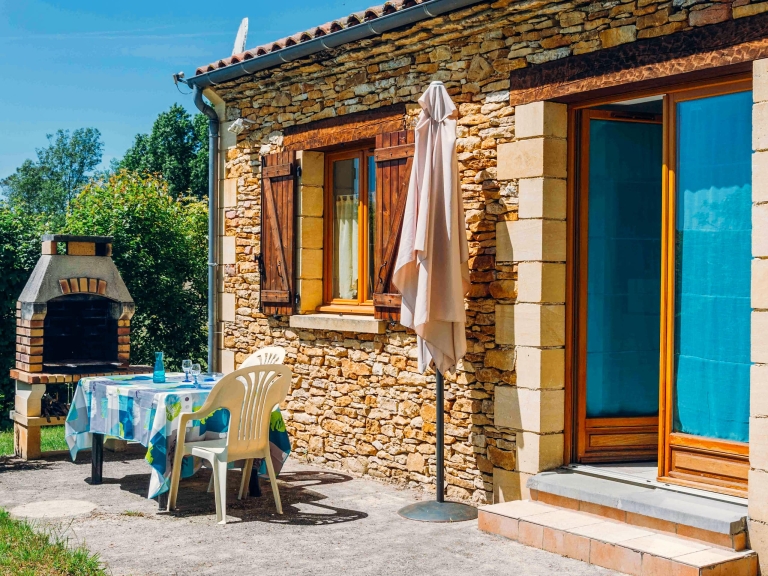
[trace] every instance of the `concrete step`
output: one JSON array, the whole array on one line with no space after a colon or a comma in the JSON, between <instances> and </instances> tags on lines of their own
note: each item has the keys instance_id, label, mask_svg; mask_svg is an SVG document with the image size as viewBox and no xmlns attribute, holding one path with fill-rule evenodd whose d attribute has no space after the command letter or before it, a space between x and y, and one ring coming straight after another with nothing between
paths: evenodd
<instances>
[{"instance_id":1,"label":"concrete step","mask_svg":"<svg viewBox=\"0 0 768 576\"><path fill-rule=\"evenodd\" d=\"M713 546L703 541L672 535L608 520L603 517L525 500L485 506L479 510L478 525L481 530L500 535L527 545L603 567L635 576L756 576L758 572L757 555L751 550L736 551Z\"/></svg>"},{"instance_id":2,"label":"concrete step","mask_svg":"<svg viewBox=\"0 0 768 576\"><path fill-rule=\"evenodd\" d=\"M554 471L541 473L529 479L528 484L532 500L562 508L594 514L632 525L708 542L713 545L738 551L747 548L747 504L740 499L690 490L684 492L669 489L656 481L640 481L615 475L609 478L597 476L589 472L589 467L579 468L565 468Z\"/></svg>"}]
</instances>

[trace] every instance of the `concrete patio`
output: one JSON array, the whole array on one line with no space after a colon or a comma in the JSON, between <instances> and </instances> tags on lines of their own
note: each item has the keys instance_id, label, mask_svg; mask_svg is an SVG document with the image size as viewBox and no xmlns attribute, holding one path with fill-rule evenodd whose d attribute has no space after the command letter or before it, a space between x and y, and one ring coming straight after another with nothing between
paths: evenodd
<instances>
[{"instance_id":1,"label":"concrete patio","mask_svg":"<svg viewBox=\"0 0 768 576\"><path fill-rule=\"evenodd\" d=\"M149 473L140 450L119 454L105 453L104 485L92 486L87 482L90 472L90 456L84 452L74 464L64 454L29 462L0 457L0 505L14 513L61 526L105 560L113 574L144 575L262 573L278 571L285 574L324 575L338 574L479 575L523 574L527 576L556 574L595 575L616 574L610 571L528 547L478 530L476 521L453 524L426 524L404 520L397 515L397 509L428 495L289 460L280 477L284 516L277 516L267 482L262 482L264 496L239 503L234 497L240 477L239 471L229 475L228 526L215 524L213 495L205 492L210 474L205 470L181 484L177 513L159 512L156 503L145 498Z\"/></svg>"}]
</instances>

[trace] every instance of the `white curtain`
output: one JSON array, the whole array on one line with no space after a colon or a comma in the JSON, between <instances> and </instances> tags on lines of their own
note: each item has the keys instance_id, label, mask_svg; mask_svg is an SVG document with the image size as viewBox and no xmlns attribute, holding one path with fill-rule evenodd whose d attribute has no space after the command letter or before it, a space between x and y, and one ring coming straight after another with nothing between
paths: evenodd
<instances>
[{"instance_id":1,"label":"white curtain","mask_svg":"<svg viewBox=\"0 0 768 576\"><path fill-rule=\"evenodd\" d=\"M358 200L355 195L337 196L335 209L336 217L336 224L337 268L336 272L338 292L335 296L342 299L357 299L358 295Z\"/></svg>"}]
</instances>

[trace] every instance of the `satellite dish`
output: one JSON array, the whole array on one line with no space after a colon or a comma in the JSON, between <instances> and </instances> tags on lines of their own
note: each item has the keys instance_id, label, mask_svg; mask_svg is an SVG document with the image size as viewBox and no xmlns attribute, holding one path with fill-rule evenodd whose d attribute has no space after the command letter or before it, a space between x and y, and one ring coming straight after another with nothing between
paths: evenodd
<instances>
[{"instance_id":1,"label":"satellite dish","mask_svg":"<svg viewBox=\"0 0 768 576\"><path fill-rule=\"evenodd\" d=\"M248 17L242 19L242 21L239 27L235 41L232 53L233 56L241 53L245 51L246 42L248 30Z\"/></svg>"}]
</instances>

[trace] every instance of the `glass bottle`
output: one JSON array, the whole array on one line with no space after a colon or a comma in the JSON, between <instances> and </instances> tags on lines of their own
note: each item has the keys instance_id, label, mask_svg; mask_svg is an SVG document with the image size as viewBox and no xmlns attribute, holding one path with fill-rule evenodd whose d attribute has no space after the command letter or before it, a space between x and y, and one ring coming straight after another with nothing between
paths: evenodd
<instances>
[{"instance_id":1,"label":"glass bottle","mask_svg":"<svg viewBox=\"0 0 768 576\"><path fill-rule=\"evenodd\" d=\"M155 352L155 362L153 376L153 383L165 383L165 371L163 357L163 352Z\"/></svg>"}]
</instances>

